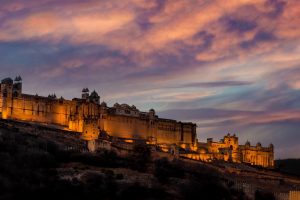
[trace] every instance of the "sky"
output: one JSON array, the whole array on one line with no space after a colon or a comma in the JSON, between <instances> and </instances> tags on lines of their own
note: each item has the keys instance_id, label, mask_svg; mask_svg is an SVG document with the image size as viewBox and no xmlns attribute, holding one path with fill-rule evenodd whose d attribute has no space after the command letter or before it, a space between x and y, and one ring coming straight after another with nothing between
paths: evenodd
<instances>
[{"instance_id":1,"label":"sky","mask_svg":"<svg viewBox=\"0 0 300 200\"><path fill-rule=\"evenodd\" d=\"M118 0L0 0L0 78L22 76L23 80L23 92L33 94L46 95L53 93L68 99L80 96L83 87L98 91L100 98L111 106L116 102L136 105L141 110L148 110L153 107L160 117L169 118L197 123L198 140L203 141L211 137L217 141L227 133L236 133L242 145L248 140L254 145L260 141L264 147L272 142L275 147L275 158L300 158L300 0Z\"/></svg>"}]
</instances>

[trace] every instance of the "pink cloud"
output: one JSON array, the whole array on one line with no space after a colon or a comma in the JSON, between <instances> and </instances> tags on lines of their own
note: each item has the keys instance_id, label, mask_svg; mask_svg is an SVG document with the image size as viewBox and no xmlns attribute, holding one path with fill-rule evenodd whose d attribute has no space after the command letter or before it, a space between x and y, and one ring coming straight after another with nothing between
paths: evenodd
<instances>
[{"instance_id":1,"label":"pink cloud","mask_svg":"<svg viewBox=\"0 0 300 200\"><path fill-rule=\"evenodd\" d=\"M136 76L129 81L134 82L138 79L143 80L150 80L156 83L171 83L179 81L183 81L187 78L192 81L201 80L208 80L229 79L240 76L242 80L259 80L279 65L279 59L286 64L291 63L291 59L298 63L294 53L294 57L284 51L281 43L300 37L297 31L299 15L299 4L296 0L287 2L285 9L278 19L274 20L267 15L275 9L264 0L222 1L221 0L205 2L194 1L193 3L178 0L166 1L164 5L160 7L158 1L135 0L125 1L100 1L90 0L86 1L59 2L55 1L31 1L28 6L18 0L16 4L8 4L4 6L5 10L16 14L7 17L7 21L0 22L1 31L0 36L1 41L39 40L57 44L64 43L76 45L80 48L85 45L102 45L109 49L121 52L133 62L134 67L126 68L124 75L131 73L142 74L149 69L162 65L172 68L165 76L154 75L148 77L142 76ZM124 60L120 58L106 58L96 59L91 57L80 60L81 58L60 61L56 68L62 68L71 69L78 68L84 64L87 69L96 70L100 68L112 66L124 66ZM228 30L221 19L225 17L242 20L246 19L255 23L256 27L243 33ZM157 56L163 57L174 56L184 60L185 52L193 61L181 67L173 67L171 63L157 63ZM275 40L255 42L255 37L261 30L274 35ZM196 49L207 42L202 38L195 37L200 32L205 32L213 36L211 44L203 49ZM147 28L140 27L138 23L141 19L150 24ZM249 48L241 48L242 42L256 43ZM262 67L266 63L277 63L272 67ZM55 69L61 73L65 73L65 69ZM297 83L290 87L298 88ZM18 13L21 9L23 13Z\"/></svg>"},{"instance_id":2,"label":"pink cloud","mask_svg":"<svg viewBox=\"0 0 300 200\"><path fill-rule=\"evenodd\" d=\"M146 1L134 0L118 2L116 1L102 2L91 0L85 2L77 1L66 3L53 3L49 1L30 3L32 7L42 6L38 12L35 10L26 14L10 18L0 26L4 31L0 33L0 40L7 41L35 39L39 38L48 41L59 42L63 40L80 45L81 44L94 44L105 45L111 48L120 50L124 52L129 52L133 51L141 55L150 56L158 50L166 54L174 54L179 55L180 45L171 44L177 41L180 41L187 45L194 46L201 44L201 40L196 40L192 38L200 31L206 31L215 36L212 46L204 52L198 52L195 56L195 60L211 62L215 60L227 58L230 55L235 54L239 57L247 56L251 50L252 53L265 52L269 51L276 47L276 43L260 44L255 48L245 51L240 49L238 45L243 41L251 40L260 28L266 31L275 30L276 35L283 37L298 37L297 28L299 12L297 1L290 1L282 16L277 21L264 17L257 18L249 13L243 11L244 7L251 6L256 9L257 14L271 12L274 8L268 4L266 4L266 0L258 0L252 1L248 0L224 2L219 0L208 2L196 2L192 3L183 1L166 1L163 9L152 13L146 18L152 26L149 29L145 30L138 26L137 20L144 15L143 11L154 9L158 6L156 1ZM228 32L218 19L228 15L240 18L248 17L248 20L255 20L258 24L257 28L242 34ZM20 1L15 4L10 4L6 5L6 9L17 11L21 9L25 10L31 8ZM64 8L64 12L60 9L58 9L58 5ZM288 20L290 23L283 23Z\"/></svg>"}]
</instances>

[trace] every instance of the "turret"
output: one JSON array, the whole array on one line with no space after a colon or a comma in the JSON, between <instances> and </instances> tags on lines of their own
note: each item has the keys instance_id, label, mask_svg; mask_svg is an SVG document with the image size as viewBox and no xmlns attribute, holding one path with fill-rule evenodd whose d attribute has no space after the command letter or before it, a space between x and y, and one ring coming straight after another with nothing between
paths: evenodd
<instances>
[{"instance_id":1,"label":"turret","mask_svg":"<svg viewBox=\"0 0 300 200\"><path fill-rule=\"evenodd\" d=\"M13 89L13 97L21 97L22 93L22 80L21 76L17 76L14 80Z\"/></svg>"},{"instance_id":2,"label":"turret","mask_svg":"<svg viewBox=\"0 0 300 200\"><path fill-rule=\"evenodd\" d=\"M1 91L0 95L1 105L0 104L2 115L2 119L7 119L9 116L11 112L10 108L12 107L13 88L13 80L10 78L6 78L2 80L0 86L1 87L0 91Z\"/></svg>"},{"instance_id":3,"label":"turret","mask_svg":"<svg viewBox=\"0 0 300 200\"><path fill-rule=\"evenodd\" d=\"M260 142L259 141L256 145L256 147L261 148L262 146Z\"/></svg>"},{"instance_id":4,"label":"turret","mask_svg":"<svg viewBox=\"0 0 300 200\"><path fill-rule=\"evenodd\" d=\"M246 147L250 147L251 145L249 141L248 140L245 144Z\"/></svg>"},{"instance_id":5,"label":"turret","mask_svg":"<svg viewBox=\"0 0 300 200\"><path fill-rule=\"evenodd\" d=\"M101 107L106 108L107 107L107 103L106 102L102 102L101 105Z\"/></svg>"},{"instance_id":6,"label":"turret","mask_svg":"<svg viewBox=\"0 0 300 200\"><path fill-rule=\"evenodd\" d=\"M13 87L13 80L10 78L6 78L2 80L1 83L1 96L5 98L10 98L12 97Z\"/></svg>"},{"instance_id":7,"label":"turret","mask_svg":"<svg viewBox=\"0 0 300 200\"><path fill-rule=\"evenodd\" d=\"M233 146L237 146L238 144L238 136L237 138L235 134L233 135L232 136L229 132L224 138L224 143L230 146L233 145Z\"/></svg>"},{"instance_id":8,"label":"turret","mask_svg":"<svg viewBox=\"0 0 300 200\"><path fill-rule=\"evenodd\" d=\"M231 158L233 162L240 162L239 148L238 141L238 136L237 138L236 134L230 135L232 134L228 133L227 136L224 137L224 142L228 148L230 148L232 150L231 154Z\"/></svg>"},{"instance_id":9,"label":"turret","mask_svg":"<svg viewBox=\"0 0 300 200\"><path fill-rule=\"evenodd\" d=\"M87 100L89 96L89 89L88 88L84 88L82 91L82 99L83 99Z\"/></svg>"},{"instance_id":10,"label":"turret","mask_svg":"<svg viewBox=\"0 0 300 200\"><path fill-rule=\"evenodd\" d=\"M149 112L149 116L152 118L156 117L155 116L155 110L154 109L150 109Z\"/></svg>"},{"instance_id":11,"label":"turret","mask_svg":"<svg viewBox=\"0 0 300 200\"><path fill-rule=\"evenodd\" d=\"M207 143L210 144L213 142L213 138L207 138Z\"/></svg>"},{"instance_id":12,"label":"turret","mask_svg":"<svg viewBox=\"0 0 300 200\"><path fill-rule=\"evenodd\" d=\"M115 108L119 108L120 106L120 104L119 103L115 103L113 107Z\"/></svg>"},{"instance_id":13,"label":"turret","mask_svg":"<svg viewBox=\"0 0 300 200\"><path fill-rule=\"evenodd\" d=\"M100 104L100 97L96 91L94 90L89 97L91 102L92 102L96 104Z\"/></svg>"},{"instance_id":14,"label":"turret","mask_svg":"<svg viewBox=\"0 0 300 200\"><path fill-rule=\"evenodd\" d=\"M50 95L49 93L48 98L52 99L56 99L57 98L55 93L51 94Z\"/></svg>"}]
</instances>

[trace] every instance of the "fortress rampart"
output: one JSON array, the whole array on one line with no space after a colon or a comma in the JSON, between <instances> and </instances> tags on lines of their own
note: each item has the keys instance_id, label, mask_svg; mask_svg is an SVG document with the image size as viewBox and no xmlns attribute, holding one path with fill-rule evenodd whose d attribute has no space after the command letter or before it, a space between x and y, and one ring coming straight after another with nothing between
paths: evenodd
<instances>
[{"instance_id":1,"label":"fortress rampart","mask_svg":"<svg viewBox=\"0 0 300 200\"><path fill-rule=\"evenodd\" d=\"M93 140L98 138L100 131L104 131L111 136L123 138L130 138L143 139L155 144L168 144L185 145L190 147L196 144L196 124L190 123L179 122L175 120L165 119L159 118L152 109L147 112L141 112L134 106L130 106L126 104L116 104L112 107L108 107L105 102L100 103L100 96L94 91L90 94L87 88L82 89L82 98L75 98L71 100L66 100L63 98L58 98L54 95L50 95L46 97L35 95L22 94L22 81L21 77L17 77L14 81L10 78L3 79L0 86L0 110L2 119L10 119L35 122L56 125L64 129L83 133L83 139L88 140Z\"/></svg>"},{"instance_id":2,"label":"fortress rampart","mask_svg":"<svg viewBox=\"0 0 300 200\"><path fill-rule=\"evenodd\" d=\"M212 139L208 139L206 144L197 142L196 124L189 122L182 122L170 119L159 118L156 114L154 109L150 109L147 113L139 110L134 106L130 106L126 104L120 104L116 103L113 107L109 107L105 102L100 103L100 97L95 90L90 94L87 88L83 88L81 98L75 98L71 100L67 100L63 98L57 98L55 94L44 97L37 95L22 94L22 78L19 76L14 79L6 78L1 81L0 88L0 117L3 119L9 119L33 122L44 124L54 125L63 129L82 133L82 139L89 141L98 140L100 132L104 132L108 135L116 138L145 140L149 144L167 147L167 151L175 152L174 147L184 149L188 152L185 156L197 160L210 161L216 159L221 159L227 161L248 163L254 165L259 165L265 167L274 167L274 149L273 145L266 147L261 147L260 143L254 147L247 143L244 145L238 145L238 138L234 135L227 135L219 142L213 142Z\"/></svg>"}]
</instances>

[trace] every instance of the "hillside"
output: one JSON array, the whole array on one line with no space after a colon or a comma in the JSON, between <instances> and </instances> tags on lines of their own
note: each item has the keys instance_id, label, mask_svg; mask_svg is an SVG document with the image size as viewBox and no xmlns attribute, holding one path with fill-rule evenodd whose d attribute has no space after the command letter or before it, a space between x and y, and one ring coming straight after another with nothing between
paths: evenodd
<instances>
[{"instance_id":1,"label":"hillside","mask_svg":"<svg viewBox=\"0 0 300 200\"><path fill-rule=\"evenodd\" d=\"M142 199L179 199L193 199L197 198L213 200L224 199L254 199L274 199L274 195L279 192L288 192L296 185L300 185L300 179L285 173L281 174L276 170L268 170L241 164L221 162L208 163L173 157L167 154L159 155L152 152L149 147L141 144L136 144L133 150L124 155L112 150L100 150L94 153L87 152L86 143L80 139L79 133L59 130L52 127L20 122L0 120L0 199L17 199L21 198L38 199L50 199L63 197L70 199L78 199L100 197L104 199Z\"/></svg>"},{"instance_id":2,"label":"hillside","mask_svg":"<svg viewBox=\"0 0 300 200\"><path fill-rule=\"evenodd\" d=\"M276 167L279 171L295 175L300 176L300 159L285 159L281 160L276 160L275 163Z\"/></svg>"},{"instance_id":3,"label":"hillside","mask_svg":"<svg viewBox=\"0 0 300 200\"><path fill-rule=\"evenodd\" d=\"M211 168L204 165L186 163L179 160L174 160L170 161L165 158L153 159L148 148L144 146L136 146L134 152L126 156L120 156L112 151L100 151L96 153L92 153L66 150L61 144L62 136L52 130L38 130L44 134L32 134L32 129L26 129L31 131L27 132L21 129L2 122L0 130L0 199L52 199L62 197L70 199L80 199L92 197L101 197L101 199L142 199L176 199L190 199L201 196L201 199L245 199L244 194L229 188L221 181L219 172ZM67 137L63 139L68 143L73 140Z\"/></svg>"}]
</instances>

